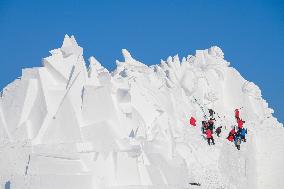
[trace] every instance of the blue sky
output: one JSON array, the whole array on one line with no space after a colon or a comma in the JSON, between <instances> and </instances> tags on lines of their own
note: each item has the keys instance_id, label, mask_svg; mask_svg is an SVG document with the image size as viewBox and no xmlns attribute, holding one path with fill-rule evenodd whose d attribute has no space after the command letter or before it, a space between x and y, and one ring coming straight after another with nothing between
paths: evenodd
<instances>
[{"instance_id":1,"label":"blue sky","mask_svg":"<svg viewBox=\"0 0 284 189\"><path fill-rule=\"evenodd\" d=\"M225 57L246 79L254 82L261 88L263 96L275 111L275 116L284 123L284 102L283 98L284 86L284 65L283 61L284 43L284 0L197 0L193 1L187 0L182 1L168 0L145 0L141 1L129 0L116 0L88 1L70 0L66 1L52 0L46 1L32 0L0 0L0 89L21 75L21 69L27 67L34 67L41 66L41 59L49 55L48 51L55 48L60 47L65 34L74 34L80 46L84 48L85 60L93 54L107 69L114 69L116 59L121 59L121 48L127 48L135 58L147 64L156 64L170 55L186 56L194 53L196 49L204 49L214 45L221 47L225 53Z\"/></svg>"}]
</instances>

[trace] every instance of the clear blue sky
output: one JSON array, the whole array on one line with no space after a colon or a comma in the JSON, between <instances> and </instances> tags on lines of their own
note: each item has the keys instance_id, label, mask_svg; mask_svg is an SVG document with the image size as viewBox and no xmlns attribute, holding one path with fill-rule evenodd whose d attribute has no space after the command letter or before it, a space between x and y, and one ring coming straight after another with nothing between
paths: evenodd
<instances>
[{"instance_id":1,"label":"clear blue sky","mask_svg":"<svg viewBox=\"0 0 284 189\"><path fill-rule=\"evenodd\" d=\"M204 49L216 44L223 49L226 58L246 79L254 82L261 87L264 98L275 111L275 116L284 123L284 102L283 98L284 86L284 64L283 60L284 50L284 0L196 0L192 1L188 0L180 1L170 0L145 0L141 1L129 0L116 0L88 1L70 0L66 1L54 0L43 1L37 0L32 1L10 0L0 0L0 72L1 76L0 87L3 87L21 75L21 68L41 66L41 59L49 55L48 51L61 46L64 34L74 34L78 42L84 49L85 60L93 54L107 69L114 69L116 59L121 59L121 48L128 48L134 57L147 64L158 64L160 59L177 53L181 56L193 54L196 49Z\"/></svg>"}]
</instances>

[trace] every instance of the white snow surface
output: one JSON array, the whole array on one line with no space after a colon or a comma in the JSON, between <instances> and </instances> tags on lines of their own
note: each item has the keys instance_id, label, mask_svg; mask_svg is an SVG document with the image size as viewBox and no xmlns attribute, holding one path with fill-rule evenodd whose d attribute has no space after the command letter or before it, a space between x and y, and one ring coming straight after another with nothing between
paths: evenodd
<instances>
[{"instance_id":1,"label":"white snow surface","mask_svg":"<svg viewBox=\"0 0 284 189\"><path fill-rule=\"evenodd\" d=\"M147 189L180 189L184 188L221 189L278 189L283 188L282 180L284 176L284 127L272 115L273 111L262 97L260 89L252 82L245 80L224 58L224 54L220 48L215 46L205 50L197 50L195 55L180 59L178 55L171 57L157 65L147 66L132 57L126 49L121 50L125 61L116 61L117 67L113 72L109 72L92 56L87 67L83 57L83 48L78 45L74 37L66 35L62 47L51 51L51 56L43 58L43 67L23 69L22 76L3 89L0 100L0 188L4 188L9 180L11 189ZM210 107L216 111L216 126L224 126L220 138L214 135L216 146L209 146L201 132L201 122ZM240 115L246 122L244 126L248 129L247 143L242 143L240 152L226 138L233 125L237 125L233 114L236 108L241 108ZM191 127L188 121L192 115L197 121L197 127ZM188 183L200 183L199 187Z\"/></svg>"}]
</instances>

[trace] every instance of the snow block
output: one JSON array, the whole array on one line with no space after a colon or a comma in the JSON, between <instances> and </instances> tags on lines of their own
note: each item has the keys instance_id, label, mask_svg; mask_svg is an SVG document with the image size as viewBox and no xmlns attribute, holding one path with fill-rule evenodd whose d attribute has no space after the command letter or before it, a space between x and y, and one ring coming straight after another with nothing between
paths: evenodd
<instances>
[{"instance_id":1,"label":"snow block","mask_svg":"<svg viewBox=\"0 0 284 189\"><path fill-rule=\"evenodd\" d=\"M86 125L93 123L102 122L102 121L111 120L115 120L116 118L116 114L115 109L112 98L108 89L108 88L104 87L86 86L84 88L83 100L82 109L82 116L84 121Z\"/></svg>"},{"instance_id":2,"label":"snow block","mask_svg":"<svg viewBox=\"0 0 284 189\"><path fill-rule=\"evenodd\" d=\"M54 156L41 155L37 154L38 155L33 155L31 158L29 170L29 174L43 175L48 174L60 175L65 174L72 174L74 175L79 174L85 172L85 170L81 160L73 160L71 159Z\"/></svg>"},{"instance_id":3,"label":"snow block","mask_svg":"<svg viewBox=\"0 0 284 189\"><path fill-rule=\"evenodd\" d=\"M4 116L2 110L2 106L0 102L0 143L2 142L9 141L10 139L10 133L9 133L7 124Z\"/></svg>"},{"instance_id":4,"label":"snow block","mask_svg":"<svg viewBox=\"0 0 284 189\"><path fill-rule=\"evenodd\" d=\"M56 144L52 145L48 144L48 145L43 144L35 145L32 148L32 152L33 154L45 157L51 157L64 159L75 160L80 160L79 155L77 151L77 147L76 145L72 143L67 143L69 144Z\"/></svg>"},{"instance_id":5,"label":"snow block","mask_svg":"<svg viewBox=\"0 0 284 189\"><path fill-rule=\"evenodd\" d=\"M79 124L75 113L71 103L68 97L66 97L61 105L58 109L58 111L50 121L47 129L44 134L43 138L41 139L43 144L51 144L62 143L79 142L81 137L80 136Z\"/></svg>"},{"instance_id":6,"label":"snow block","mask_svg":"<svg viewBox=\"0 0 284 189\"><path fill-rule=\"evenodd\" d=\"M96 123L87 126L81 127L82 136L84 141L92 142L93 144L94 151L101 152L111 151L114 150L118 150L117 142L115 141L119 139L120 135L117 124L113 122L107 121L104 122Z\"/></svg>"},{"instance_id":7,"label":"snow block","mask_svg":"<svg viewBox=\"0 0 284 189\"><path fill-rule=\"evenodd\" d=\"M137 163L137 159L128 156L127 153L118 153L117 156L117 164L116 173L117 181L117 185L125 185L123 186L132 185L141 185L140 176Z\"/></svg>"},{"instance_id":8,"label":"snow block","mask_svg":"<svg viewBox=\"0 0 284 189\"><path fill-rule=\"evenodd\" d=\"M88 189L92 189L96 188L100 189L99 185L95 182L93 176L89 174L72 175L68 174L62 174L64 175L58 174L43 174L45 175L40 175L38 176L40 181L37 188L44 189L61 189L65 188L72 189L77 189L81 188Z\"/></svg>"},{"instance_id":9,"label":"snow block","mask_svg":"<svg viewBox=\"0 0 284 189\"><path fill-rule=\"evenodd\" d=\"M38 83L37 93L35 90L36 93L34 93L36 96L29 112L27 119L23 119L25 124L29 130L28 132L29 134L29 138L33 139L34 138L36 137L43 124L48 112L43 92L41 88L40 89L40 84Z\"/></svg>"},{"instance_id":10,"label":"snow block","mask_svg":"<svg viewBox=\"0 0 284 189\"><path fill-rule=\"evenodd\" d=\"M117 92L117 101L120 103L129 103L131 101L131 97L128 90L124 89L118 89Z\"/></svg>"},{"instance_id":11,"label":"snow block","mask_svg":"<svg viewBox=\"0 0 284 189\"><path fill-rule=\"evenodd\" d=\"M24 80L24 81L17 80L9 88L9 94L6 95L4 99L2 99L2 107L3 115L5 116L7 125L8 125L9 132L14 132L14 131L17 127L21 119L21 116L23 111L25 100L28 94L27 95L28 90L29 82Z\"/></svg>"},{"instance_id":12,"label":"snow block","mask_svg":"<svg viewBox=\"0 0 284 189\"><path fill-rule=\"evenodd\" d=\"M142 117L146 124L146 125L150 126L154 120L157 115L159 115L154 105L149 100L145 99L143 95L140 91L140 89L135 86L132 86L130 91L131 97L131 103L133 107L137 110Z\"/></svg>"}]
</instances>

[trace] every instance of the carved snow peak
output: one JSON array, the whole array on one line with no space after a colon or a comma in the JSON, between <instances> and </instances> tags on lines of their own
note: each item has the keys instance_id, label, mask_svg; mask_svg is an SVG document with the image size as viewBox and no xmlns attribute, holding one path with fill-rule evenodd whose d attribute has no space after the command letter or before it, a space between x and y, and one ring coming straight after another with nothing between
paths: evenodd
<instances>
[{"instance_id":1,"label":"carved snow peak","mask_svg":"<svg viewBox=\"0 0 284 189\"><path fill-rule=\"evenodd\" d=\"M126 49L122 49L122 53L124 60L124 62L119 62L121 61L116 60L116 65L119 66L137 66L148 67L142 63L141 62L137 60L132 57L130 52Z\"/></svg>"},{"instance_id":2,"label":"carved snow peak","mask_svg":"<svg viewBox=\"0 0 284 189\"><path fill-rule=\"evenodd\" d=\"M209 55L217 57L224 59L224 54L222 50L217 46L213 46L209 48L208 51Z\"/></svg>"},{"instance_id":3,"label":"carved snow peak","mask_svg":"<svg viewBox=\"0 0 284 189\"><path fill-rule=\"evenodd\" d=\"M83 48L79 46L77 42L76 41L75 37L73 35L70 37L66 34L64 38L64 40L61 48L60 49L63 55L63 56L67 57L73 54L80 56L81 55L82 57L83 53Z\"/></svg>"}]
</instances>

